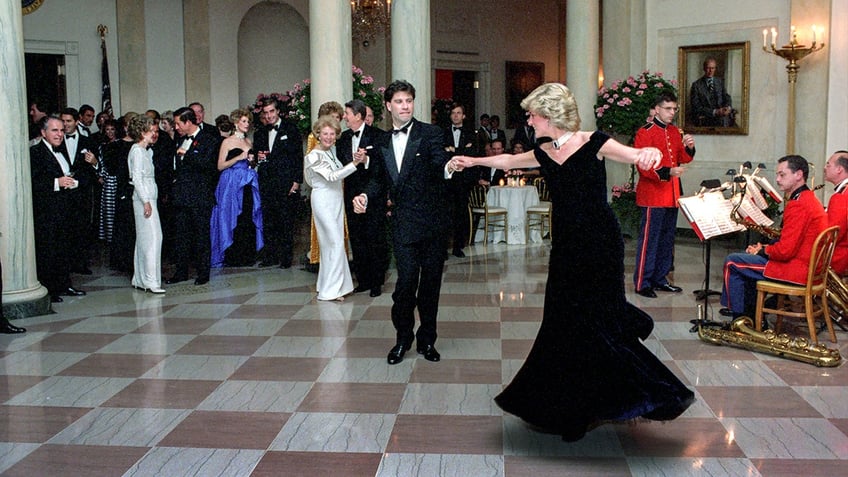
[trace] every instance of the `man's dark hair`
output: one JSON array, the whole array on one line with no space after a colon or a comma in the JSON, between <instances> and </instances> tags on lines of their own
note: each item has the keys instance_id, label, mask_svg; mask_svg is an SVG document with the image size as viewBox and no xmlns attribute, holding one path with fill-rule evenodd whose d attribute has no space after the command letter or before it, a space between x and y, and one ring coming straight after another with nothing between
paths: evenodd
<instances>
[{"instance_id":1,"label":"man's dark hair","mask_svg":"<svg viewBox=\"0 0 848 477\"><path fill-rule=\"evenodd\" d=\"M86 104L84 104L80 106L79 110L79 114L81 115L88 111L95 113L95 109L90 105Z\"/></svg>"},{"instance_id":2,"label":"man's dark hair","mask_svg":"<svg viewBox=\"0 0 848 477\"><path fill-rule=\"evenodd\" d=\"M496 142L501 144L502 147L505 147L506 145L504 140L499 138L497 138L490 141L490 145L493 146Z\"/></svg>"},{"instance_id":3,"label":"man's dark hair","mask_svg":"<svg viewBox=\"0 0 848 477\"><path fill-rule=\"evenodd\" d=\"M367 113L366 105L363 101L358 99L354 99L345 103L345 108L350 108L354 115L358 115L364 119Z\"/></svg>"},{"instance_id":4,"label":"man's dark hair","mask_svg":"<svg viewBox=\"0 0 848 477\"><path fill-rule=\"evenodd\" d=\"M415 97L415 89L413 85L408 82L404 80L396 80L388 85L384 93L384 102L390 102L395 94L399 92L406 92L410 94L414 101Z\"/></svg>"},{"instance_id":5,"label":"man's dark hair","mask_svg":"<svg viewBox=\"0 0 848 477\"><path fill-rule=\"evenodd\" d=\"M193 110L189 107L181 107L174 112L174 117L179 118L181 122L190 122L196 125L197 123L197 118Z\"/></svg>"},{"instance_id":6,"label":"man's dark hair","mask_svg":"<svg viewBox=\"0 0 848 477\"><path fill-rule=\"evenodd\" d=\"M281 106L279 102L276 98L270 97L267 98L261 101L261 106L259 107L263 108L270 105L274 105L276 110L281 111Z\"/></svg>"},{"instance_id":7,"label":"man's dark hair","mask_svg":"<svg viewBox=\"0 0 848 477\"><path fill-rule=\"evenodd\" d=\"M449 111L453 112L452 111L457 108L461 108L462 109L462 113L465 114L465 107L461 104L457 102L455 102L451 104Z\"/></svg>"},{"instance_id":8,"label":"man's dark hair","mask_svg":"<svg viewBox=\"0 0 848 477\"><path fill-rule=\"evenodd\" d=\"M195 107L193 106L199 106L205 113L205 108L201 103L197 102L193 102L188 105L189 108Z\"/></svg>"},{"instance_id":9,"label":"man's dark hair","mask_svg":"<svg viewBox=\"0 0 848 477\"><path fill-rule=\"evenodd\" d=\"M29 101L28 107L34 104L38 110L46 114L51 114L49 110L50 107L45 99L40 97L36 97Z\"/></svg>"},{"instance_id":10,"label":"man's dark hair","mask_svg":"<svg viewBox=\"0 0 848 477\"><path fill-rule=\"evenodd\" d=\"M80 115L77 109L69 107L65 108L61 111L60 115L71 115L77 122L79 119Z\"/></svg>"},{"instance_id":11,"label":"man's dark hair","mask_svg":"<svg viewBox=\"0 0 848 477\"><path fill-rule=\"evenodd\" d=\"M500 123L500 119L499 115L492 115L490 118L490 122L494 121L498 123Z\"/></svg>"},{"instance_id":12,"label":"man's dark hair","mask_svg":"<svg viewBox=\"0 0 848 477\"><path fill-rule=\"evenodd\" d=\"M788 168L793 172L798 172L800 169L803 173L804 182L808 179L809 168L809 164L806 159L799 155L789 155L779 158L777 163L786 163Z\"/></svg>"},{"instance_id":13,"label":"man's dark hair","mask_svg":"<svg viewBox=\"0 0 848 477\"><path fill-rule=\"evenodd\" d=\"M836 165L840 166L848 173L848 151L844 150L837 150L832 154L837 156L836 159Z\"/></svg>"},{"instance_id":14,"label":"man's dark hair","mask_svg":"<svg viewBox=\"0 0 848 477\"><path fill-rule=\"evenodd\" d=\"M215 118L215 124L217 129L221 132L228 133L234 131L234 124L230 121L229 116L225 114L222 114Z\"/></svg>"},{"instance_id":15,"label":"man's dark hair","mask_svg":"<svg viewBox=\"0 0 848 477\"><path fill-rule=\"evenodd\" d=\"M479 119L482 120L486 119L490 119L490 116L486 113L485 113L481 115Z\"/></svg>"},{"instance_id":16,"label":"man's dark hair","mask_svg":"<svg viewBox=\"0 0 848 477\"><path fill-rule=\"evenodd\" d=\"M654 102L654 107L658 106L665 102L671 102L678 103L678 98L672 91L666 90L659 93L656 98Z\"/></svg>"},{"instance_id":17,"label":"man's dark hair","mask_svg":"<svg viewBox=\"0 0 848 477\"><path fill-rule=\"evenodd\" d=\"M148 109L145 114L146 115L147 115L152 113L154 121L159 121L161 118L160 114L157 110L153 109Z\"/></svg>"}]
</instances>

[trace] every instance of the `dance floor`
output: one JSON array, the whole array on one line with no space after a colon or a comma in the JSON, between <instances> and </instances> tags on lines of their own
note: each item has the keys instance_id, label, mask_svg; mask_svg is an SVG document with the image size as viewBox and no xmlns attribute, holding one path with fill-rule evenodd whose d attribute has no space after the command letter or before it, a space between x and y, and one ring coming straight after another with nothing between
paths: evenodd
<instances>
[{"instance_id":1,"label":"dance floor","mask_svg":"<svg viewBox=\"0 0 848 477\"><path fill-rule=\"evenodd\" d=\"M518 370L538 330L542 314L549 244L479 246L466 249L468 257L447 260L441 297L437 346L443 361L431 364L412 352L400 365L388 366L385 357L395 338L389 316L394 274L378 299L359 293L338 304L315 301L315 274L299 269L234 268L214 273L209 285L177 284L160 297L131 289L128 278L96 265L94 276L73 276L74 284L90 293L54 306L55 314L15 321L29 330L24 335L0 335L0 476L509 476L823 476L848 475L848 366L825 368L699 341L689 322L698 312L692 291L704 286L703 250L695 240L678 239L673 280L686 291L647 299L632 293L633 245L629 240L626 262L628 298L653 316L657 326L645 344L695 392L698 401L680 418L672 422L602 425L574 444L532 430L499 409L492 400ZM720 264L730 245L713 245L711 286L720 289ZM839 351L848 356L848 334L838 330ZM718 297L712 297L707 313L718 320Z\"/></svg>"}]
</instances>

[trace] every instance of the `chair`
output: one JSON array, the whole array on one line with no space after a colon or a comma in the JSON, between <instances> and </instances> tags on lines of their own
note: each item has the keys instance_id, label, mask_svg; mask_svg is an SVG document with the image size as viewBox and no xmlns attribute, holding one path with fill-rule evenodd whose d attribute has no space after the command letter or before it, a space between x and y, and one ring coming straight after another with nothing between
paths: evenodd
<instances>
[{"instance_id":1,"label":"chair","mask_svg":"<svg viewBox=\"0 0 848 477\"><path fill-rule=\"evenodd\" d=\"M493 229L500 228L506 232L507 222L507 209L499 207L489 207L487 201L487 187L480 185L475 185L469 193L469 214L470 232L469 236L470 243L474 243L476 234L475 217L482 217L484 220L484 244L488 244L488 234L490 225Z\"/></svg>"},{"instance_id":2,"label":"chair","mask_svg":"<svg viewBox=\"0 0 848 477\"><path fill-rule=\"evenodd\" d=\"M838 232L838 226L833 226L821 232L814 243L810 260L806 284L802 286L764 280L756 281L757 299L755 318L755 325L757 332L762 330L763 313L771 313L777 316L775 327L776 331L780 330L783 316L798 318L806 318L812 343L818 344L815 322L816 317L822 316L830 334L831 342L836 343L837 339L829 313L828 306L827 286L828 272ZM773 308L764 307L765 297L768 293L777 294L777 306ZM786 297L803 297L803 302L786 303ZM815 297L819 297L819 304L814 301ZM801 305L803 309L799 311L797 305Z\"/></svg>"},{"instance_id":3,"label":"chair","mask_svg":"<svg viewBox=\"0 0 848 477\"><path fill-rule=\"evenodd\" d=\"M531 227L539 227L542 238L545 238L545 226L547 222L548 234L551 235L551 210L552 204L550 200L550 194L547 188L544 178L541 177L534 179L533 184L536 188L539 196L540 202L536 205L528 207L526 211L526 235L529 241Z\"/></svg>"}]
</instances>

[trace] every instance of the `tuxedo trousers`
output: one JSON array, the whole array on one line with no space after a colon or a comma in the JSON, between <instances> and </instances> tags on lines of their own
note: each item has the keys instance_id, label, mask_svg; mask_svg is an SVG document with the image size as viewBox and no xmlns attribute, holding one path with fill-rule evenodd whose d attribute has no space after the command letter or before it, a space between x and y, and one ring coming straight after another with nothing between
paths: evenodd
<instances>
[{"instance_id":1,"label":"tuxedo trousers","mask_svg":"<svg viewBox=\"0 0 848 477\"><path fill-rule=\"evenodd\" d=\"M369 210L364 214L354 214L351 208L347 213L349 236L353 258L355 275L359 286L371 289L382 285L385 281L385 274L388 264L387 236L385 216L385 211Z\"/></svg>"},{"instance_id":2,"label":"tuxedo trousers","mask_svg":"<svg viewBox=\"0 0 848 477\"><path fill-rule=\"evenodd\" d=\"M188 277L189 265L193 260L197 273L197 279L208 279L210 274L211 260L211 244L210 225L212 204L197 206L174 206L174 225L175 241L174 246L176 270L174 276L179 277Z\"/></svg>"},{"instance_id":3,"label":"tuxedo trousers","mask_svg":"<svg viewBox=\"0 0 848 477\"><path fill-rule=\"evenodd\" d=\"M394 293L391 315L396 332L398 343L409 345L415 337L419 348L434 344L437 337L437 313L445 256L446 239L442 238L429 238L410 243L402 243L395 237L393 243L398 275ZM420 320L418 331L413 333L415 321L414 312L417 307Z\"/></svg>"}]
</instances>

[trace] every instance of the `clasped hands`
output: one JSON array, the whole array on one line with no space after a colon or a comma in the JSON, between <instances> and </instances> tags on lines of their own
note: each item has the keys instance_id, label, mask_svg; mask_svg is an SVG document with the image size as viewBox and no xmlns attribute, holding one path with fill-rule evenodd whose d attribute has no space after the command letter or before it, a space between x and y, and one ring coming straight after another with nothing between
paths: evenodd
<instances>
[{"instance_id":1,"label":"clasped hands","mask_svg":"<svg viewBox=\"0 0 848 477\"><path fill-rule=\"evenodd\" d=\"M368 159L367 152L365 148L359 148L353 155L353 161L352 161L355 165L364 164Z\"/></svg>"}]
</instances>

